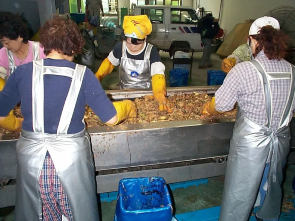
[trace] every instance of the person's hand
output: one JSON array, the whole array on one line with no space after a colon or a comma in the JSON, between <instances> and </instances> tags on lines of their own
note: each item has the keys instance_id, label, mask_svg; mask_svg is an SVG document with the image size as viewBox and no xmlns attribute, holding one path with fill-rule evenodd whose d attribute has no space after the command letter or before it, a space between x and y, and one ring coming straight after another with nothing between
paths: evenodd
<instances>
[{"instance_id":1,"label":"person's hand","mask_svg":"<svg viewBox=\"0 0 295 221\"><path fill-rule=\"evenodd\" d=\"M211 99L212 100L206 103L205 104L202 111L202 115L216 115L222 112L218 112L215 107L215 97L214 97Z\"/></svg>"},{"instance_id":2,"label":"person's hand","mask_svg":"<svg viewBox=\"0 0 295 221\"><path fill-rule=\"evenodd\" d=\"M165 95L166 94L158 93L157 95L157 92L154 96L154 100L155 98L158 102L159 104L159 111L167 111L169 113L173 112L172 111L170 107L169 102Z\"/></svg>"},{"instance_id":3,"label":"person's hand","mask_svg":"<svg viewBox=\"0 0 295 221\"><path fill-rule=\"evenodd\" d=\"M236 62L235 58L227 58L223 59L222 63L222 67L221 67L223 71L227 73L235 66Z\"/></svg>"},{"instance_id":4,"label":"person's hand","mask_svg":"<svg viewBox=\"0 0 295 221\"><path fill-rule=\"evenodd\" d=\"M156 99L159 103L159 110L162 111L166 111L169 113L173 111L170 109L168 100L166 97L166 85L165 76L161 74L157 74L152 77L152 79L153 99Z\"/></svg>"},{"instance_id":5,"label":"person's hand","mask_svg":"<svg viewBox=\"0 0 295 221\"><path fill-rule=\"evenodd\" d=\"M209 101L206 103L205 104L202 111L202 115L206 115L208 116L212 115L209 113L209 109L210 101Z\"/></svg>"},{"instance_id":6,"label":"person's hand","mask_svg":"<svg viewBox=\"0 0 295 221\"><path fill-rule=\"evenodd\" d=\"M20 132L21 130L23 119L24 118L17 118L13 113L13 111L9 111L11 112L5 117L0 117L0 127L7 130Z\"/></svg>"},{"instance_id":7,"label":"person's hand","mask_svg":"<svg viewBox=\"0 0 295 221\"><path fill-rule=\"evenodd\" d=\"M117 112L117 116L118 118L116 123L114 124L117 124L124 120L128 118L135 118L137 115L137 111L136 106L134 102L130 100L122 100L124 101L119 101L113 102L113 104Z\"/></svg>"},{"instance_id":8,"label":"person's hand","mask_svg":"<svg viewBox=\"0 0 295 221\"><path fill-rule=\"evenodd\" d=\"M6 68L5 68L1 66L0 67L0 78L5 79L7 75L7 71Z\"/></svg>"},{"instance_id":9,"label":"person's hand","mask_svg":"<svg viewBox=\"0 0 295 221\"><path fill-rule=\"evenodd\" d=\"M171 113L172 111L169 104L169 101L164 94L158 94L157 96L153 95L146 95L145 98L146 96L148 100L156 100L159 104L159 111L168 111L166 112Z\"/></svg>"},{"instance_id":10,"label":"person's hand","mask_svg":"<svg viewBox=\"0 0 295 221\"><path fill-rule=\"evenodd\" d=\"M0 78L0 91L2 91L6 83L4 79L2 78Z\"/></svg>"}]
</instances>

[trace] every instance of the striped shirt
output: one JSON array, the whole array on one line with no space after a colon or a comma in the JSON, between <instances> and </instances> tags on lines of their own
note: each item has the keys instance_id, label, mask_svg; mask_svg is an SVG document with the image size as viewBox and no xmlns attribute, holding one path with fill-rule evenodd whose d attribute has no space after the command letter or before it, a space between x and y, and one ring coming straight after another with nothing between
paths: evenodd
<instances>
[{"instance_id":1,"label":"striped shirt","mask_svg":"<svg viewBox=\"0 0 295 221\"><path fill-rule=\"evenodd\" d=\"M218 90L215 94L216 104L216 110L221 111L228 111L234 108L236 101L247 118L261 126L265 125L267 122L266 108L264 98L263 85L259 74L250 62L243 62L236 65L227 75L222 86ZM284 79L280 80L275 80L270 82L271 97L272 105L272 114L271 127L273 131L277 130L288 98L290 87L290 79ZM276 73L285 72L291 72L291 64L284 60L269 60L262 50L256 57L254 58L260 62L267 72L272 72ZM294 100L293 102L292 110L294 110ZM290 121L292 118L292 111L290 115Z\"/></svg>"}]
</instances>

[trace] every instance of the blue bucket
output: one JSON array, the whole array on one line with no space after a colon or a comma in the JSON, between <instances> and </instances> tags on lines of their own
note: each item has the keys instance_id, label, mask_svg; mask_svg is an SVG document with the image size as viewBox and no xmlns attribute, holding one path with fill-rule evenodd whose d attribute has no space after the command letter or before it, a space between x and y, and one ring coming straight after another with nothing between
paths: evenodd
<instances>
[{"instance_id":1,"label":"blue bucket","mask_svg":"<svg viewBox=\"0 0 295 221\"><path fill-rule=\"evenodd\" d=\"M226 76L226 73L220 70L208 70L207 73L207 85L222 85L224 80Z\"/></svg>"},{"instance_id":2,"label":"blue bucket","mask_svg":"<svg viewBox=\"0 0 295 221\"><path fill-rule=\"evenodd\" d=\"M122 179L119 183L118 198L116 207L116 211L114 220L117 221L172 221L172 204L169 192L166 184L163 178L159 177L143 177L141 178L130 178Z\"/></svg>"},{"instance_id":3,"label":"blue bucket","mask_svg":"<svg viewBox=\"0 0 295 221\"><path fill-rule=\"evenodd\" d=\"M176 68L169 71L169 79L170 87L177 87L188 86L188 84L189 70L178 68Z\"/></svg>"}]
</instances>

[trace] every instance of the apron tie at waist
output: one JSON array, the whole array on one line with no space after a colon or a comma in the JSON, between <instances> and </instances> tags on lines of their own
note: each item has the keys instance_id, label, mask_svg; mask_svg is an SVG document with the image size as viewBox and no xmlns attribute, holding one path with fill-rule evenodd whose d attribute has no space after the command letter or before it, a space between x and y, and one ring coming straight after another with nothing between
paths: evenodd
<instances>
[{"instance_id":1,"label":"apron tie at waist","mask_svg":"<svg viewBox=\"0 0 295 221\"><path fill-rule=\"evenodd\" d=\"M21 137L22 136L28 139L52 140L54 140L62 138L77 138L85 135L86 134L86 130L84 129L81 131L77 133L73 134L54 134L42 133L38 133L27 131L22 129L21 133Z\"/></svg>"}]
</instances>

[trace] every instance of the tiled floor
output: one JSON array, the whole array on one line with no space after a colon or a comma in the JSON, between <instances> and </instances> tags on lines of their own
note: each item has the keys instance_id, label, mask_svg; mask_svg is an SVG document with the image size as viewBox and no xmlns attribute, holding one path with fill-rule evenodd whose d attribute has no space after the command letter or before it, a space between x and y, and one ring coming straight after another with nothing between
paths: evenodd
<instances>
[{"instance_id":1,"label":"tiled floor","mask_svg":"<svg viewBox=\"0 0 295 221\"><path fill-rule=\"evenodd\" d=\"M191 186L184 188L178 188L172 191L171 195L173 203L173 208L176 218L178 218L178 221L216 221L219 214L219 206L221 202L222 193L223 189L223 176L208 178L208 182L205 183L198 186ZM286 168L286 177L283 184L284 199L283 204L282 213L280 217L280 221L294 221L295 217L294 204L293 205L293 210L288 202L293 199L293 203L294 202L295 196L294 191L292 188L292 181L294 177L295 173L295 165L291 165ZM99 204L100 208L102 220L100 221L113 221L114 216L116 207L116 202L115 200L111 202L103 202ZM13 208L6 208L8 215L3 217L0 217L0 221L14 221L14 215ZM255 217L251 217L251 221L255 221ZM4 212L2 208L2 213ZM1 209L0 212L1 215Z\"/></svg>"}]
</instances>

